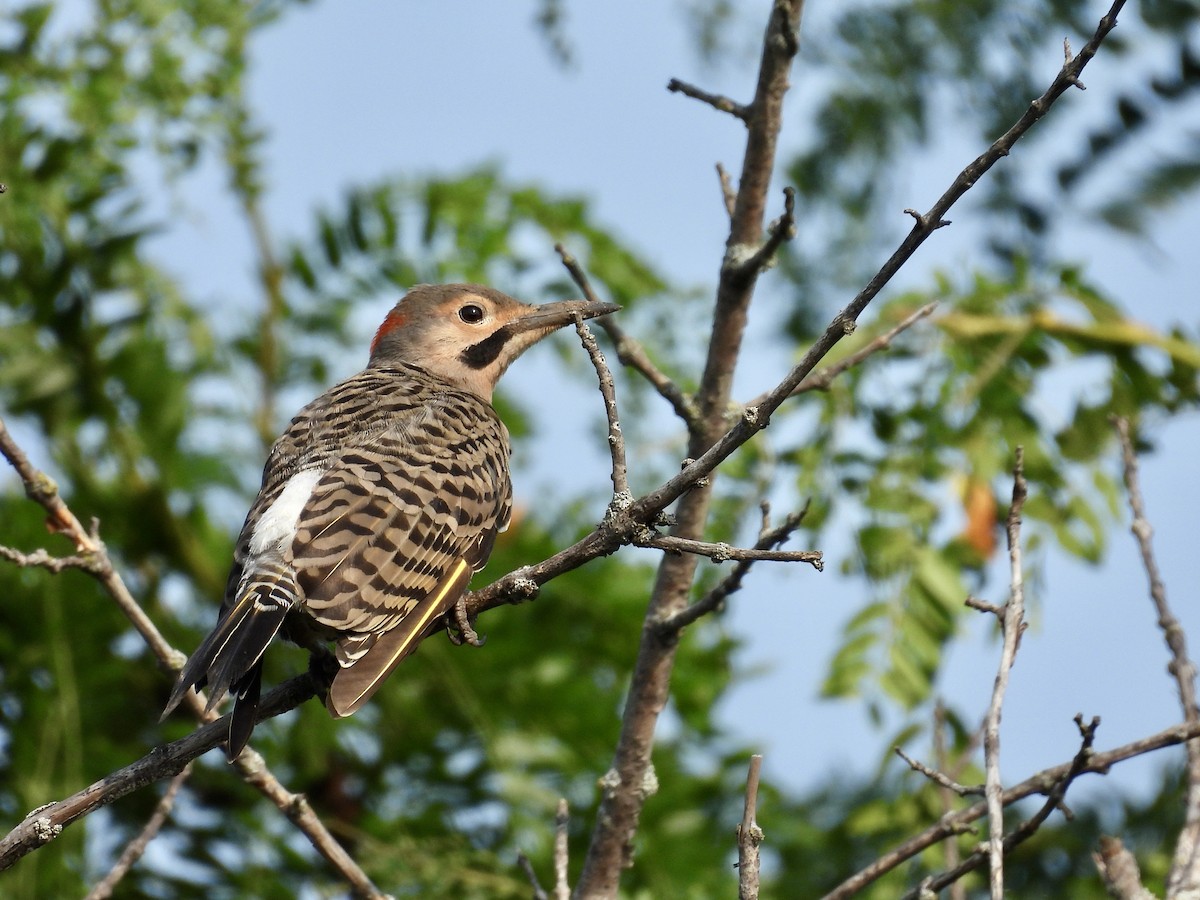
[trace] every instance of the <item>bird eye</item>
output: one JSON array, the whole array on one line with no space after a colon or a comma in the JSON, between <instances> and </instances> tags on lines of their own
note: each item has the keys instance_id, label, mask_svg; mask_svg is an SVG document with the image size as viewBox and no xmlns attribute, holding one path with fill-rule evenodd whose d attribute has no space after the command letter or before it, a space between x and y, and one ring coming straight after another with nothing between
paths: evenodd
<instances>
[{"instance_id":1,"label":"bird eye","mask_svg":"<svg viewBox=\"0 0 1200 900\"><path fill-rule=\"evenodd\" d=\"M473 304L469 304L460 308L458 313L461 320L469 324L477 324L483 320L485 314L483 309L479 305Z\"/></svg>"}]
</instances>

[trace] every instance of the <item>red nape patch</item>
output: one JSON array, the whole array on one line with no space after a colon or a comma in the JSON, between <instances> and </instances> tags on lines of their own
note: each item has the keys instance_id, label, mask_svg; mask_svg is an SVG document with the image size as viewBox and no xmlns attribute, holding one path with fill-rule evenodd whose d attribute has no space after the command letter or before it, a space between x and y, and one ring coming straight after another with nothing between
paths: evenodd
<instances>
[{"instance_id":1,"label":"red nape patch","mask_svg":"<svg viewBox=\"0 0 1200 900\"><path fill-rule=\"evenodd\" d=\"M397 306L389 313L377 331L370 345L370 351L373 356L378 345L385 335L396 329L404 326L407 321L407 310L404 310Z\"/></svg>"}]
</instances>

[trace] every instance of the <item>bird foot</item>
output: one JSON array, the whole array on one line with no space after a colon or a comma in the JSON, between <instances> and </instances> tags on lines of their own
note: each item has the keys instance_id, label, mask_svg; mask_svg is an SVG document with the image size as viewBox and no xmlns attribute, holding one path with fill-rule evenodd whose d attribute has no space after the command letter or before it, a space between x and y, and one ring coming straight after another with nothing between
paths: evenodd
<instances>
[{"instance_id":1,"label":"bird foot","mask_svg":"<svg viewBox=\"0 0 1200 900\"><path fill-rule=\"evenodd\" d=\"M472 621L466 610L465 595L460 597L448 614L447 633L452 643L457 646L468 644L475 647L482 647L486 641L486 636L481 636L474 630Z\"/></svg>"}]
</instances>

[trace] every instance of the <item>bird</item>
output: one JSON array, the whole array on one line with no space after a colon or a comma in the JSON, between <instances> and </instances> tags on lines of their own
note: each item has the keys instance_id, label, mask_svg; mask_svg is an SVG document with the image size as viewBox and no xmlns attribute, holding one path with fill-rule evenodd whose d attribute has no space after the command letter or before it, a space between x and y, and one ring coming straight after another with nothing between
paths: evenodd
<instances>
[{"instance_id":1,"label":"bird","mask_svg":"<svg viewBox=\"0 0 1200 900\"><path fill-rule=\"evenodd\" d=\"M218 621L181 670L162 715L165 720L191 688L209 688L207 712L228 693L235 697L225 752L233 761L247 744L256 721L264 652L277 635L317 652L332 640L337 666L325 700L335 719L354 714L465 592L471 576L485 565L497 536L509 523L512 504L509 433L490 402L498 380L523 351L566 324L612 313L620 307L603 301L567 300L532 306L480 284L415 285L394 305L375 334L365 370L332 387L299 411L268 453L260 489L238 537Z\"/></svg>"}]
</instances>

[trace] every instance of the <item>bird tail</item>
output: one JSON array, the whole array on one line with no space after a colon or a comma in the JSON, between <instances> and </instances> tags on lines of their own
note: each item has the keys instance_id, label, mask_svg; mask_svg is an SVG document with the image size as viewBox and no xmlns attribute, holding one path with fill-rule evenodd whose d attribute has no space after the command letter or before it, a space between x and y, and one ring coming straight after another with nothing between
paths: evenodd
<instances>
[{"instance_id":1,"label":"bird tail","mask_svg":"<svg viewBox=\"0 0 1200 900\"><path fill-rule=\"evenodd\" d=\"M277 565L266 568L256 568L251 579L243 582L237 602L222 615L214 629L187 661L173 689L163 713L163 719L174 710L190 688L208 687L210 692L205 712L212 710L228 691L236 697L227 752L230 759L235 758L247 742L255 724L261 683L261 659L265 650L281 627L288 612L295 604L297 595L295 582L288 567Z\"/></svg>"}]
</instances>

